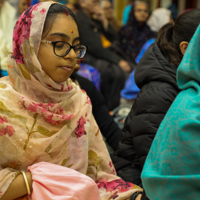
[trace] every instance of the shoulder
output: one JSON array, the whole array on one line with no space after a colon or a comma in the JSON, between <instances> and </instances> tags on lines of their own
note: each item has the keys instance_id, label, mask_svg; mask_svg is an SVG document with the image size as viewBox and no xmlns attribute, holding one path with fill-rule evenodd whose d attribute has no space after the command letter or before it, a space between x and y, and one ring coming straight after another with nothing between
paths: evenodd
<instances>
[{"instance_id":1,"label":"shoulder","mask_svg":"<svg viewBox=\"0 0 200 200\"><path fill-rule=\"evenodd\" d=\"M169 97L167 98L173 98L175 97L171 97L170 93L174 95L173 96L178 94L179 92L179 90L174 86L166 82L156 81L151 81L151 82L144 85L141 89L138 95L138 98L142 99L143 98L150 100L150 101L153 100Z\"/></svg>"}]
</instances>

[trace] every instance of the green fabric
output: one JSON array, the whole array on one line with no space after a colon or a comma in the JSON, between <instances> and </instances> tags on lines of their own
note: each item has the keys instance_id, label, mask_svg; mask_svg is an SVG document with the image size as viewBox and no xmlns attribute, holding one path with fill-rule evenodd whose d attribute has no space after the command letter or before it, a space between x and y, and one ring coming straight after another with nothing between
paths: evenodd
<instances>
[{"instance_id":1,"label":"green fabric","mask_svg":"<svg viewBox=\"0 0 200 200\"><path fill-rule=\"evenodd\" d=\"M195 200L200 199L200 85L200 27L198 27L188 47L185 55L177 71L177 79L178 85L182 91L179 94L170 108L160 126L157 133L146 161L142 174L143 185L147 195L152 200L174 200L191 199Z\"/></svg>"}]
</instances>

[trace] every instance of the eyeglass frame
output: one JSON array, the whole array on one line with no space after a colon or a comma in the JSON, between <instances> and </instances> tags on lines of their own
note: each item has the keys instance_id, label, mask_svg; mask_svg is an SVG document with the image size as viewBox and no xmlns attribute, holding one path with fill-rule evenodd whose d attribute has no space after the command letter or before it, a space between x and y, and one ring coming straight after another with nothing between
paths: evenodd
<instances>
[{"instance_id":1,"label":"eyeglass frame","mask_svg":"<svg viewBox=\"0 0 200 200\"><path fill-rule=\"evenodd\" d=\"M59 57L65 57L71 50L72 48L74 51L75 53L75 47L79 45L81 44L78 44L73 46L68 43L69 42L61 41L53 41L45 40L41 40L41 42L48 44L52 44L53 46L53 50L55 55ZM57 43L60 42L66 43L71 47L66 51L65 55L61 56L57 55L55 51L55 47L56 43ZM86 48L86 50L84 56L81 58L79 58L75 57L78 59L82 59L85 55L87 50L87 46L83 45L80 45Z\"/></svg>"}]
</instances>

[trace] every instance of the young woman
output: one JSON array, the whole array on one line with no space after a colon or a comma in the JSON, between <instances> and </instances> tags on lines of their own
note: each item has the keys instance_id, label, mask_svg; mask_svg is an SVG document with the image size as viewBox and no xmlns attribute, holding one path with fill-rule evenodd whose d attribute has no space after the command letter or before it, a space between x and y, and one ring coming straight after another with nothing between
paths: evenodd
<instances>
[{"instance_id":1,"label":"young woman","mask_svg":"<svg viewBox=\"0 0 200 200\"><path fill-rule=\"evenodd\" d=\"M32 171L21 174L21 170L33 169L35 165L46 166L46 163L53 163L56 168L70 168L93 179L98 187L101 199L125 199L141 190L138 186L125 182L115 175L115 171L96 123L92 115L92 109L91 102L86 93L73 83L69 78L74 69L78 59L82 58L86 52L86 47L81 44L79 32L75 17L68 8L61 4L53 2L45 2L33 6L27 9L17 22L14 29L13 38L13 51L9 53L8 64L8 69L9 77L0 78L0 199L3 200L15 199L31 192L33 183L33 195L40 195L34 187L37 181ZM47 171L53 171L47 176L51 175L55 181L60 170L49 167L45 167ZM56 194L56 192L62 190L62 184L50 190L44 190L48 193ZM44 177L39 187L50 187L53 181L47 185ZM67 188L62 192L68 192ZM53 199L59 199L57 196ZM62 196L60 199L66 199Z\"/></svg>"},{"instance_id":2,"label":"young woman","mask_svg":"<svg viewBox=\"0 0 200 200\"><path fill-rule=\"evenodd\" d=\"M133 63L135 63L135 59L139 53L142 47L149 39L154 38L155 38L155 34L151 31L149 27L146 23L149 15L148 5L143 1L136 1L133 5L130 12L128 21L126 25L122 27L119 33L120 37L120 40L122 47L123 50Z\"/></svg>"},{"instance_id":3,"label":"young woman","mask_svg":"<svg viewBox=\"0 0 200 200\"><path fill-rule=\"evenodd\" d=\"M136 69L135 76L135 81L140 90L133 106L125 122L124 128L122 132L121 142L113 160L115 166L117 171L117 174L125 180L139 185L142 184L140 176L148 153L159 126L164 117L174 100L180 91L176 81L176 77L177 69L184 55L188 45L200 22L200 9L195 9L185 13L178 17L174 24L167 24L159 31L157 41L149 47L140 61ZM154 192L153 187L152 190Z\"/></svg>"}]
</instances>

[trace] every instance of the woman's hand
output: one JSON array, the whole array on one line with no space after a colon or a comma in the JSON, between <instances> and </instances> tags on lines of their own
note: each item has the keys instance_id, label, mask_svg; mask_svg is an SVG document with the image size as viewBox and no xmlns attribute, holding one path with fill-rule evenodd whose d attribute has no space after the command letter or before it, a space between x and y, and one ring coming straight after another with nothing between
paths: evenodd
<instances>
[{"instance_id":1,"label":"woman's hand","mask_svg":"<svg viewBox=\"0 0 200 200\"><path fill-rule=\"evenodd\" d=\"M129 63L124 60L120 60L118 64L122 70L124 70L126 72L130 72L131 71L131 67L130 67Z\"/></svg>"},{"instance_id":2,"label":"woman's hand","mask_svg":"<svg viewBox=\"0 0 200 200\"><path fill-rule=\"evenodd\" d=\"M107 19L106 18L104 14L104 12L101 8L100 5L96 5L94 8L94 10L96 17L103 25L105 31L109 30L108 29L108 24L109 24Z\"/></svg>"},{"instance_id":3,"label":"woman's hand","mask_svg":"<svg viewBox=\"0 0 200 200\"><path fill-rule=\"evenodd\" d=\"M105 19L104 11L101 9L100 5L96 5L94 8L94 12L96 16L99 21L103 22Z\"/></svg>"}]
</instances>

